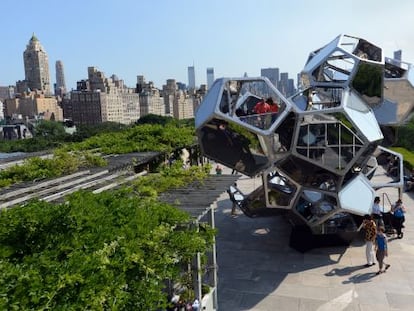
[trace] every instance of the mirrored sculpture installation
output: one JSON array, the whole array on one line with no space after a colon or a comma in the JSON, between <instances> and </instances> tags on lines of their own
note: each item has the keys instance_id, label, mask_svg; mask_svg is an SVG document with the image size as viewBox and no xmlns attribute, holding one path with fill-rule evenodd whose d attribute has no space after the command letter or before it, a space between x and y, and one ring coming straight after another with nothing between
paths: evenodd
<instances>
[{"instance_id":1,"label":"mirrored sculpture installation","mask_svg":"<svg viewBox=\"0 0 414 311\"><path fill-rule=\"evenodd\" d=\"M308 225L313 234L326 234L358 230L358 218L370 212L377 187L370 180L377 164L374 154L384 138L373 109L379 109L384 101L384 71L386 67L381 48L363 39L345 35L340 35L331 42L310 54L302 72L299 92L288 98L284 97L267 78L222 78L215 81L198 109L195 120L198 139L204 156L250 177L262 176L262 184L245 198L241 205L246 215L253 217L269 214L269 212L286 213L293 225Z\"/></svg>"}]
</instances>

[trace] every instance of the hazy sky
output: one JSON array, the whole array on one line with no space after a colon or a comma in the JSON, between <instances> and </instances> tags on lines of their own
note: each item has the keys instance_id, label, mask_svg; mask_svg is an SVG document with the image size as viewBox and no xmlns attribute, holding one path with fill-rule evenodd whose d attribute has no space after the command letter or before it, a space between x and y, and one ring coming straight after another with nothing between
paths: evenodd
<instances>
[{"instance_id":1,"label":"hazy sky","mask_svg":"<svg viewBox=\"0 0 414 311\"><path fill-rule=\"evenodd\" d=\"M188 84L187 67L194 64L196 73L196 84L206 83L206 67L214 67L216 77L241 77L246 71L249 76L259 76L261 68L278 67L296 81L296 75L303 67L310 51L318 49L342 33L363 38L383 48L385 56L392 57L395 50L401 49L403 61L414 63L414 0L350 0L344 1L320 0L120 0L0 0L1 14L0 85L14 85L16 81L24 79L23 53L33 32L37 36L48 54L51 80L55 84L55 62L60 59L64 65L67 89L76 88L76 81L87 78L87 67L94 66L109 76L115 74L132 88L135 84L137 75L144 75L147 81L153 81L158 88L171 78Z\"/></svg>"}]
</instances>

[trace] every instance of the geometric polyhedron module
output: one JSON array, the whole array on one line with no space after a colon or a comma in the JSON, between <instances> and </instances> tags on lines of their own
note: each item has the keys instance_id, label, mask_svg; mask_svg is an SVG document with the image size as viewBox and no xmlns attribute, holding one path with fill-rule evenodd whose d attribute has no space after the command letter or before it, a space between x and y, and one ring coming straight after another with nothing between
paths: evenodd
<instances>
[{"instance_id":1,"label":"geometric polyhedron module","mask_svg":"<svg viewBox=\"0 0 414 311\"><path fill-rule=\"evenodd\" d=\"M375 192L369 180L375 163L374 151L384 138L373 111L383 100L383 83L384 59L380 48L363 39L341 34L331 42L318 50L311 52L302 72L300 92L288 98L284 97L267 78L222 78L215 81L200 106L196 114L195 124L202 152L207 157L251 177L262 175L262 185L250 194L243 203L243 211L249 216L258 216L273 211L289 213L291 221L299 225L307 224L315 234L343 231L356 231L355 216L359 217L370 212Z\"/></svg>"}]
</instances>

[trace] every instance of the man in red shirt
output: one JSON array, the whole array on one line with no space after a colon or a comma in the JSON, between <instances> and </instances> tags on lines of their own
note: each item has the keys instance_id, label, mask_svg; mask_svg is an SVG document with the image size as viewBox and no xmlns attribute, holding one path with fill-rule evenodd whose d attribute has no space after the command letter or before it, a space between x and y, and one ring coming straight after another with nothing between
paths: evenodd
<instances>
[{"instance_id":1,"label":"man in red shirt","mask_svg":"<svg viewBox=\"0 0 414 311\"><path fill-rule=\"evenodd\" d=\"M268 103L267 104L263 98L254 106L253 111L257 114L261 114L265 113L270 112L270 107Z\"/></svg>"}]
</instances>

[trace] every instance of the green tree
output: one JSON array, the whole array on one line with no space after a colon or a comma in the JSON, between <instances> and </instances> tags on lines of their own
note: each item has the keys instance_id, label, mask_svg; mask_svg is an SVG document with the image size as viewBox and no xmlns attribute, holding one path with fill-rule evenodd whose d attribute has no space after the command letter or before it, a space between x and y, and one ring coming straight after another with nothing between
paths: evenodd
<instances>
[{"instance_id":1,"label":"green tree","mask_svg":"<svg viewBox=\"0 0 414 311\"><path fill-rule=\"evenodd\" d=\"M184 180L189 181L205 176L202 168L191 172L178 172L178 167L166 168L159 174L145 178L148 182L112 192L105 192L97 195L83 191L72 194L66 203L57 205L44 202L34 201L24 206L0 211L0 310L155 310L165 308L167 303L165 280L191 279L183 274L182 266L187 266L198 252L204 253L211 248L215 231L205 226L203 231L192 225L189 215L175 208L157 201L156 194L138 190L146 184L147 188L155 180L162 183L166 176L174 176L180 183Z\"/></svg>"}]
</instances>

